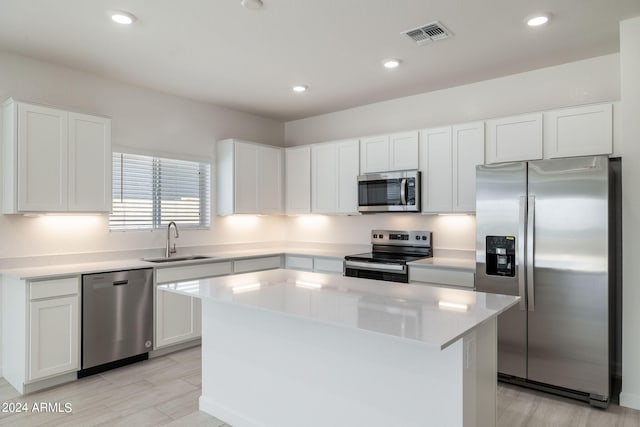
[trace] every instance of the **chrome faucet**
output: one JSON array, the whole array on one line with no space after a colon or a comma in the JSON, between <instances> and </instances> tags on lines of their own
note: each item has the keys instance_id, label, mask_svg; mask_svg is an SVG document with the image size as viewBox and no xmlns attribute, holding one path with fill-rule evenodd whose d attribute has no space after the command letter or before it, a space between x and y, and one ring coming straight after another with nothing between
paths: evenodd
<instances>
[{"instance_id":1,"label":"chrome faucet","mask_svg":"<svg viewBox=\"0 0 640 427\"><path fill-rule=\"evenodd\" d=\"M172 255L170 254L176 253L176 251L175 242L172 249L171 245L171 236L170 232L172 224L174 226L175 236L175 238L178 238L179 236L177 224L173 221L172 221L168 223L167 233L166 246L165 257L168 258Z\"/></svg>"}]
</instances>

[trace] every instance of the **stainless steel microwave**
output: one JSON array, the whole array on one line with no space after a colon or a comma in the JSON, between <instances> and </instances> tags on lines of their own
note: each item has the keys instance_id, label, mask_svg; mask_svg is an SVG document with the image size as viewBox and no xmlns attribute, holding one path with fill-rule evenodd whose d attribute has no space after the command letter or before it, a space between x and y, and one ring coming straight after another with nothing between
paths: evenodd
<instances>
[{"instance_id":1,"label":"stainless steel microwave","mask_svg":"<svg viewBox=\"0 0 640 427\"><path fill-rule=\"evenodd\" d=\"M421 175L420 171L414 170L408 170L406 171L399 171L367 174L358 176L358 210L362 212L420 212L420 181Z\"/></svg>"}]
</instances>

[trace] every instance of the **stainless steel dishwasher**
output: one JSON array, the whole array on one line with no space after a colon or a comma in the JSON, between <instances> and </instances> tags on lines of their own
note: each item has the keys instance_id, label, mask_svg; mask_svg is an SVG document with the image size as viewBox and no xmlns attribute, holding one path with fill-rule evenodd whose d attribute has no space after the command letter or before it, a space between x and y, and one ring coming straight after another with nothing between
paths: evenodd
<instances>
[{"instance_id":1,"label":"stainless steel dishwasher","mask_svg":"<svg viewBox=\"0 0 640 427\"><path fill-rule=\"evenodd\" d=\"M77 376L82 377L148 358L148 352L153 348L153 269L131 270L82 275L82 356L81 369Z\"/></svg>"}]
</instances>

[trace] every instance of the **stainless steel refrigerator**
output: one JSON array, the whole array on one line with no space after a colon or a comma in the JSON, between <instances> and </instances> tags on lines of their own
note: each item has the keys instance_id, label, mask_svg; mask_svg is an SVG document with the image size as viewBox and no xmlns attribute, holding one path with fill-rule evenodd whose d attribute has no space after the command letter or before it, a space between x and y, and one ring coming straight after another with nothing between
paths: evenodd
<instances>
[{"instance_id":1,"label":"stainless steel refrigerator","mask_svg":"<svg viewBox=\"0 0 640 427\"><path fill-rule=\"evenodd\" d=\"M477 196L476 289L480 291L522 296L520 304L501 315L498 320L498 371L501 379L536 387L588 401L593 405L606 407L610 393L610 350L609 306L611 223L611 175L608 157L598 156L535 161L482 166L477 166Z\"/></svg>"}]
</instances>

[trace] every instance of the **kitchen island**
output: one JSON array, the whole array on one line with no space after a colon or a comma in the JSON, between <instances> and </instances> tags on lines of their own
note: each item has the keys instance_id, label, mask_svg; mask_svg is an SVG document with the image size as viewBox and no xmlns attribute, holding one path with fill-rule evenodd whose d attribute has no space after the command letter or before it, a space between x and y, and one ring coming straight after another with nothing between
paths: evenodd
<instances>
[{"instance_id":1,"label":"kitchen island","mask_svg":"<svg viewBox=\"0 0 640 427\"><path fill-rule=\"evenodd\" d=\"M306 272L280 269L161 285L161 290L194 296L202 300L202 391L200 409L234 426L413 426L495 426L496 396L496 316L518 302L518 297L487 294L434 286L407 285Z\"/></svg>"}]
</instances>

